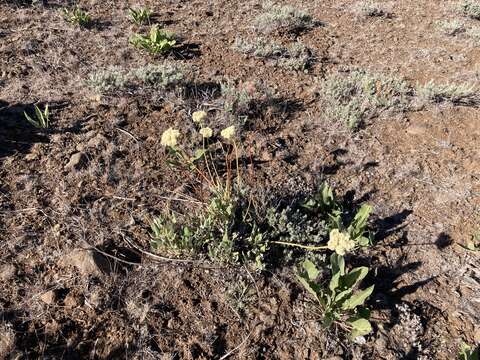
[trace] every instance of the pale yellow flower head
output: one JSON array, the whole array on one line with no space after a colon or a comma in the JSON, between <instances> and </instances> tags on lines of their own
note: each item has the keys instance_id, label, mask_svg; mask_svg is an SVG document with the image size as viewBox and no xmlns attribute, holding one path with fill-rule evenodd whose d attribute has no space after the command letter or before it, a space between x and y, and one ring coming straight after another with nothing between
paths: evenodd
<instances>
[{"instance_id":1,"label":"pale yellow flower head","mask_svg":"<svg viewBox=\"0 0 480 360\"><path fill-rule=\"evenodd\" d=\"M170 128L163 132L161 139L161 145L168 147L175 147L177 144L177 140L180 135L180 133L177 129Z\"/></svg>"},{"instance_id":2,"label":"pale yellow flower head","mask_svg":"<svg viewBox=\"0 0 480 360\"><path fill-rule=\"evenodd\" d=\"M199 130L199 132L202 136L204 138L208 138L212 137L213 133L213 131L212 129L208 127L204 127Z\"/></svg>"},{"instance_id":3,"label":"pale yellow flower head","mask_svg":"<svg viewBox=\"0 0 480 360\"><path fill-rule=\"evenodd\" d=\"M193 122L197 123L201 123L207 116L207 113L204 111L197 111L192 114L192 118Z\"/></svg>"},{"instance_id":4,"label":"pale yellow flower head","mask_svg":"<svg viewBox=\"0 0 480 360\"><path fill-rule=\"evenodd\" d=\"M229 140L235 136L235 126L232 125L232 126L226 128L222 130L220 134L224 139Z\"/></svg>"},{"instance_id":5,"label":"pale yellow flower head","mask_svg":"<svg viewBox=\"0 0 480 360\"><path fill-rule=\"evenodd\" d=\"M350 237L348 233L344 233L339 231L339 229L332 229L329 235L329 240L327 244L328 249L336 252L337 254L342 256L354 249L355 243Z\"/></svg>"}]
</instances>

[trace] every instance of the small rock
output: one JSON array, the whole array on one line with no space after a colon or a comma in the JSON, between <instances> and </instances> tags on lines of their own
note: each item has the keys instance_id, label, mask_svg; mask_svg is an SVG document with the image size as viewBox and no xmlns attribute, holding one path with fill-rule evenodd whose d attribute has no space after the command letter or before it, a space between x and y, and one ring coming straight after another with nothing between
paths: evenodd
<instances>
[{"instance_id":1,"label":"small rock","mask_svg":"<svg viewBox=\"0 0 480 360\"><path fill-rule=\"evenodd\" d=\"M85 154L81 152L77 152L72 155L69 161L65 166L66 171L67 170L73 170L71 169L79 170L84 164L86 160L86 158Z\"/></svg>"},{"instance_id":2,"label":"small rock","mask_svg":"<svg viewBox=\"0 0 480 360\"><path fill-rule=\"evenodd\" d=\"M87 132L84 135L85 139L88 140L92 138L96 135L97 132L95 130L91 130Z\"/></svg>"},{"instance_id":3,"label":"small rock","mask_svg":"<svg viewBox=\"0 0 480 360\"><path fill-rule=\"evenodd\" d=\"M107 142L107 140L104 135L99 134L89 140L87 144L87 147L97 147L103 143Z\"/></svg>"},{"instance_id":4,"label":"small rock","mask_svg":"<svg viewBox=\"0 0 480 360\"><path fill-rule=\"evenodd\" d=\"M79 301L78 303L76 296L70 293L70 294L66 295L68 296L64 299L64 305L68 308L73 308L78 306L79 305Z\"/></svg>"},{"instance_id":5,"label":"small rock","mask_svg":"<svg viewBox=\"0 0 480 360\"><path fill-rule=\"evenodd\" d=\"M39 297L45 304L50 305L55 302L56 298L56 295L54 291L52 290L51 290L44 293Z\"/></svg>"},{"instance_id":6,"label":"small rock","mask_svg":"<svg viewBox=\"0 0 480 360\"><path fill-rule=\"evenodd\" d=\"M0 267L0 280L5 281L7 281L11 279L15 276L15 273L16 269L14 265L10 264L6 264Z\"/></svg>"},{"instance_id":7,"label":"small rock","mask_svg":"<svg viewBox=\"0 0 480 360\"><path fill-rule=\"evenodd\" d=\"M30 161L34 160L38 158L38 154L34 153L30 153L26 155L25 158L26 161Z\"/></svg>"},{"instance_id":8,"label":"small rock","mask_svg":"<svg viewBox=\"0 0 480 360\"><path fill-rule=\"evenodd\" d=\"M62 134L52 134L50 138L51 142L54 143L60 143L62 140Z\"/></svg>"},{"instance_id":9,"label":"small rock","mask_svg":"<svg viewBox=\"0 0 480 360\"><path fill-rule=\"evenodd\" d=\"M174 329L175 327L175 320L172 318L168 320L167 324L167 328L170 329Z\"/></svg>"}]
</instances>

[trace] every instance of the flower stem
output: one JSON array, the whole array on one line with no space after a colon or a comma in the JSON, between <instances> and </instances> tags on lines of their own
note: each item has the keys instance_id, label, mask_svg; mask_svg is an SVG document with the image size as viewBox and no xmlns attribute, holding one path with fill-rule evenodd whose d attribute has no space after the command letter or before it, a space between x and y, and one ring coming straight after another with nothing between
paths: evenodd
<instances>
[{"instance_id":1,"label":"flower stem","mask_svg":"<svg viewBox=\"0 0 480 360\"><path fill-rule=\"evenodd\" d=\"M272 243L288 246L297 247L309 250L323 250L328 249L328 246L318 246L304 245L296 243L285 242L281 241L272 241Z\"/></svg>"}]
</instances>

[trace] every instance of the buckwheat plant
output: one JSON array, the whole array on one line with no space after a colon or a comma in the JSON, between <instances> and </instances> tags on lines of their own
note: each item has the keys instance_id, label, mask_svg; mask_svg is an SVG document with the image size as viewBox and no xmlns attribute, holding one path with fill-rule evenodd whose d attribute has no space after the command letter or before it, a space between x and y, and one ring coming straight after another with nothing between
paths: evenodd
<instances>
[{"instance_id":1,"label":"buckwheat plant","mask_svg":"<svg viewBox=\"0 0 480 360\"><path fill-rule=\"evenodd\" d=\"M299 281L303 286L313 297L320 306L323 312L323 327L328 328L335 324L348 331L352 339L368 334L372 329L369 319L369 311L362 307L365 302L370 296L374 289L373 285L363 290L355 291L359 284L367 275L370 270L366 267L359 267L346 271L345 262L343 256L333 253L330 258L330 266L331 276L328 285L324 287L316 282L318 276L319 278L320 272L312 262L307 260L302 264L303 270L298 273L297 277Z\"/></svg>"}]
</instances>

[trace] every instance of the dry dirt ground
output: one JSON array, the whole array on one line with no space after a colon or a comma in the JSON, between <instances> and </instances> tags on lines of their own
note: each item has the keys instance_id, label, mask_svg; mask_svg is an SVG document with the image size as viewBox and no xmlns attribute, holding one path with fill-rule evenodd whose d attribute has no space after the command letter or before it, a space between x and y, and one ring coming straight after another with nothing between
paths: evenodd
<instances>
[{"instance_id":1,"label":"dry dirt ground","mask_svg":"<svg viewBox=\"0 0 480 360\"><path fill-rule=\"evenodd\" d=\"M60 11L68 2L52 1L34 3L0 0L0 355L7 359L221 359L292 359L456 359L461 342L480 343L480 254L461 248L480 227L480 111L476 104L440 103L369 118L357 131L325 117L318 84L331 74L348 69L360 69L404 79L411 87L431 81L480 85L480 40L465 35L449 36L438 30L437 21L460 19L455 1L403 0L376 3L389 9L389 16L367 16L358 11L359 2L346 0L283 1L309 13L317 23L310 29L292 34L270 34L271 38L283 44L297 38L310 48L315 57L307 71L286 70L265 60L241 54L232 47L237 36L256 39L251 20L265 11L258 0L79 1L95 20L92 27L84 29L66 22ZM372 273L367 282L376 286L368 305L372 311L373 332L361 343L351 343L338 330L325 330L289 266L254 273L243 266L224 267L209 264L156 261L129 246L131 240L150 252L148 218L161 210L187 175L176 175L165 163L165 151L159 137L168 126L187 127L191 115L227 79L238 82L260 81L271 89L276 105L260 104L240 136L252 159L249 180L257 192L292 198L312 192L325 179L343 198L355 203L369 202L375 209L370 225L376 232L375 245L357 254L354 262L370 266ZM161 61L127 44L133 32L149 30L128 21L128 6L147 6L155 12L153 21L181 36L180 45L166 59L188 66L193 83L192 99L141 89L99 96L84 84L91 72L112 65L127 69ZM22 112L47 103L51 105L51 127L44 132L27 124ZM470 27L480 20L464 19Z\"/></svg>"}]
</instances>

